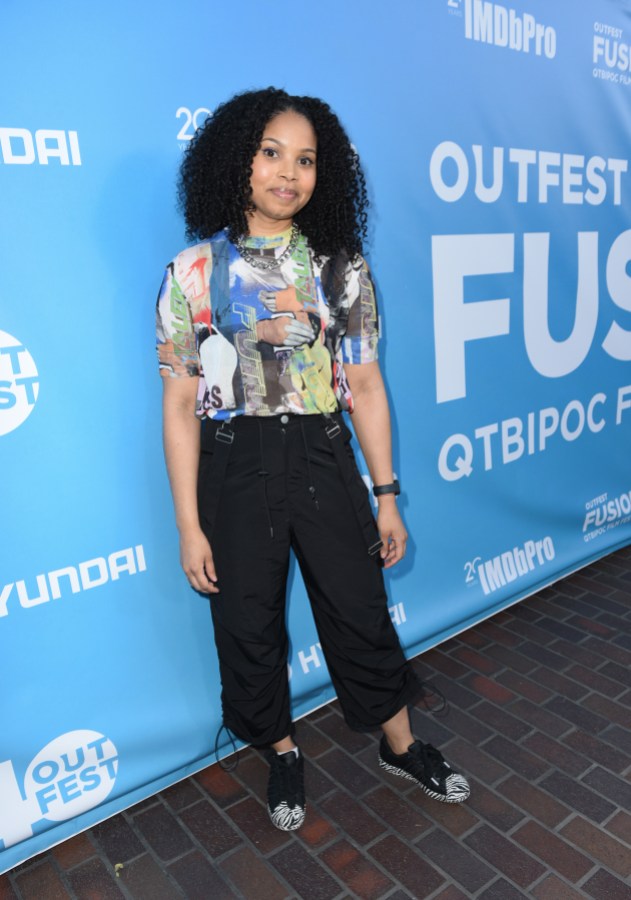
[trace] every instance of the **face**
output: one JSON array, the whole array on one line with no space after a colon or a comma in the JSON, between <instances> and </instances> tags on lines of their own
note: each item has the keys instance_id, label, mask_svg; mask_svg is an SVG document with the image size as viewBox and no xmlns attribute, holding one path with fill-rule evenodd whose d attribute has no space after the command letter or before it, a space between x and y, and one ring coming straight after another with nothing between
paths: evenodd
<instances>
[{"instance_id":1,"label":"face","mask_svg":"<svg viewBox=\"0 0 631 900\"><path fill-rule=\"evenodd\" d=\"M305 117L293 111L286 111L272 118L265 127L260 146L252 161L251 199L254 209L247 212L250 235L276 235L291 225L294 217L310 200L316 185L316 163L317 141L313 127Z\"/></svg>"}]
</instances>

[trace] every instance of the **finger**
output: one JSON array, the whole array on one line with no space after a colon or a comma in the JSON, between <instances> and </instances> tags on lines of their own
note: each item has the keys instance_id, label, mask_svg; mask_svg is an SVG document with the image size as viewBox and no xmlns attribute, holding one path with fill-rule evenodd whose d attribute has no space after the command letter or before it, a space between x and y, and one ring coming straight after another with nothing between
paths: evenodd
<instances>
[{"instance_id":1,"label":"finger","mask_svg":"<svg viewBox=\"0 0 631 900\"><path fill-rule=\"evenodd\" d=\"M307 336L303 334L287 334L283 339L283 345L288 346L297 346L302 345L308 343L312 336Z\"/></svg>"},{"instance_id":2,"label":"finger","mask_svg":"<svg viewBox=\"0 0 631 900\"><path fill-rule=\"evenodd\" d=\"M203 563L203 568L207 576L211 581L216 583L218 580L214 564L214 560L211 551L209 550L207 555L204 556Z\"/></svg>"},{"instance_id":3,"label":"finger","mask_svg":"<svg viewBox=\"0 0 631 900\"><path fill-rule=\"evenodd\" d=\"M207 594L216 592L217 589L213 590L214 586L211 581L209 581L203 569L195 570L191 570L188 574L189 583L196 590Z\"/></svg>"},{"instance_id":4,"label":"finger","mask_svg":"<svg viewBox=\"0 0 631 900\"><path fill-rule=\"evenodd\" d=\"M390 565L392 560L393 552L392 537L386 537L382 538L383 544L381 549L380 554L385 566Z\"/></svg>"},{"instance_id":5,"label":"finger","mask_svg":"<svg viewBox=\"0 0 631 900\"><path fill-rule=\"evenodd\" d=\"M218 580L212 556L204 562L204 566L205 572L208 582L210 585L209 593L219 593Z\"/></svg>"},{"instance_id":6,"label":"finger","mask_svg":"<svg viewBox=\"0 0 631 900\"><path fill-rule=\"evenodd\" d=\"M396 564L404 557L406 549L406 541L403 539L396 540L394 537L389 544L386 558L384 563L386 567L390 567Z\"/></svg>"},{"instance_id":7,"label":"finger","mask_svg":"<svg viewBox=\"0 0 631 900\"><path fill-rule=\"evenodd\" d=\"M209 547L202 560L201 567L195 571L195 575L200 584L202 584L205 593L218 593L219 589L217 583L218 581L213 558L212 552Z\"/></svg>"},{"instance_id":8,"label":"finger","mask_svg":"<svg viewBox=\"0 0 631 900\"><path fill-rule=\"evenodd\" d=\"M291 320L285 327L286 336L288 337L300 339L304 341L311 339L313 336L313 330L310 325L296 320Z\"/></svg>"},{"instance_id":9,"label":"finger","mask_svg":"<svg viewBox=\"0 0 631 900\"><path fill-rule=\"evenodd\" d=\"M189 580L192 588L200 592L206 594L215 594L219 593L219 587L214 583L210 581L205 577L192 575Z\"/></svg>"},{"instance_id":10,"label":"finger","mask_svg":"<svg viewBox=\"0 0 631 900\"><path fill-rule=\"evenodd\" d=\"M380 530L379 533L382 543L381 552L381 556L385 558L388 554L390 550L390 546L392 542L396 539L394 534L392 530L388 531Z\"/></svg>"},{"instance_id":11,"label":"finger","mask_svg":"<svg viewBox=\"0 0 631 900\"><path fill-rule=\"evenodd\" d=\"M405 555L407 547L407 542L406 538L396 539L395 545L396 549L397 560L402 559Z\"/></svg>"},{"instance_id":12,"label":"finger","mask_svg":"<svg viewBox=\"0 0 631 900\"><path fill-rule=\"evenodd\" d=\"M211 550L207 547L199 563L196 561L185 569L186 574L193 588L204 593L218 593L216 569L215 571L214 562Z\"/></svg>"},{"instance_id":13,"label":"finger","mask_svg":"<svg viewBox=\"0 0 631 900\"><path fill-rule=\"evenodd\" d=\"M306 322L295 318L290 318L285 325L286 330L289 331L299 332L308 334L312 333L312 328L309 322L307 320Z\"/></svg>"},{"instance_id":14,"label":"finger","mask_svg":"<svg viewBox=\"0 0 631 900\"><path fill-rule=\"evenodd\" d=\"M191 573L187 575L190 586L195 590L202 593L209 593L209 590L204 588L195 574Z\"/></svg>"}]
</instances>

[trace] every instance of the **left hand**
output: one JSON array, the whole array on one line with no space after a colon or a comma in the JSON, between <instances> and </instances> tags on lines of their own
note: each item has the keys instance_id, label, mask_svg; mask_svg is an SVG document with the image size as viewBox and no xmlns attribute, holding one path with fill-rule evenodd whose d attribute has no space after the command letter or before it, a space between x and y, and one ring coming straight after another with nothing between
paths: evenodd
<instances>
[{"instance_id":1,"label":"left hand","mask_svg":"<svg viewBox=\"0 0 631 900\"><path fill-rule=\"evenodd\" d=\"M380 501L377 519L377 525L383 546L379 552L384 563L384 568L392 567L405 556L408 535L396 505L394 497L385 501Z\"/></svg>"}]
</instances>

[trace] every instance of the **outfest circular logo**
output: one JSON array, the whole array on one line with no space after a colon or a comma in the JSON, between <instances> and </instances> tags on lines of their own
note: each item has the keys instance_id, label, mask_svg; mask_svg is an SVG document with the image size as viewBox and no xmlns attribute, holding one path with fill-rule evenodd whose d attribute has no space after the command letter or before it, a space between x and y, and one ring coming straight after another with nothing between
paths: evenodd
<instances>
[{"instance_id":1,"label":"outfest circular logo","mask_svg":"<svg viewBox=\"0 0 631 900\"><path fill-rule=\"evenodd\" d=\"M35 362L29 351L18 339L4 331L0 331L0 436L7 434L21 426L31 413L37 400L39 392L39 376Z\"/></svg>"},{"instance_id":2,"label":"outfest circular logo","mask_svg":"<svg viewBox=\"0 0 631 900\"><path fill-rule=\"evenodd\" d=\"M41 749L30 762L23 777L19 777L11 760L0 760L0 839L6 848L31 837L36 827L41 827L42 821L61 822L82 814L105 801L114 787L118 771L118 752L111 739L99 732L89 729L77 729L58 736Z\"/></svg>"}]
</instances>

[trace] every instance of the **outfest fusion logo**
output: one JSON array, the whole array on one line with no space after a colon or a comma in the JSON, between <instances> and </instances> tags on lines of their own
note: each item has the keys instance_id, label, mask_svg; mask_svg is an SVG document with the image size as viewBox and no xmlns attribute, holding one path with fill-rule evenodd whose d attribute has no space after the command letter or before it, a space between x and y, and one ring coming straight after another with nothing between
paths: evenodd
<instances>
[{"instance_id":1,"label":"outfest fusion logo","mask_svg":"<svg viewBox=\"0 0 631 900\"><path fill-rule=\"evenodd\" d=\"M631 229L626 228L606 250L597 230L576 232L576 311L571 333L559 341L550 330L550 303L559 301L550 292L551 233L538 231L440 234L432 236L432 267L437 404L467 397L467 376L472 364L465 349L478 340L503 338L521 327L525 354L532 369L544 378L562 378L578 370L591 354L600 353L625 363L631 358L631 332L616 315L603 338L598 333L600 309L604 301L599 285L599 268L612 304L628 315L628 266L631 255ZM620 208L626 200L629 163L627 158L581 153L531 147L461 145L449 139L436 144L429 161L429 180L436 196L447 205L474 197L485 206L501 201L542 207L552 201L568 207L607 205ZM571 442L586 434L604 432L621 425L631 409L631 385L623 384L614 389L594 390L591 396L567 396L563 404L528 411L453 433L444 439L437 460L440 477L453 482L470 475L480 459L485 471L543 452L559 440ZM508 296L478 300L468 299L466 287L470 276L517 275L517 253L521 253L523 273ZM521 302L523 316L515 315L514 303Z\"/></svg>"},{"instance_id":2,"label":"outfest fusion logo","mask_svg":"<svg viewBox=\"0 0 631 900\"><path fill-rule=\"evenodd\" d=\"M593 68L592 73L593 77L607 82L626 86L631 85L631 45L622 40L624 29L596 21L593 26L592 60Z\"/></svg>"},{"instance_id":3,"label":"outfest fusion logo","mask_svg":"<svg viewBox=\"0 0 631 900\"><path fill-rule=\"evenodd\" d=\"M620 494L612 496L608 493L604 493L590 500L585 503L585 515L582 529L584 542L588 542L601 536L621 525L631 522L631 491L626 491Z\"/></svg>"}]
</instances>

